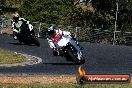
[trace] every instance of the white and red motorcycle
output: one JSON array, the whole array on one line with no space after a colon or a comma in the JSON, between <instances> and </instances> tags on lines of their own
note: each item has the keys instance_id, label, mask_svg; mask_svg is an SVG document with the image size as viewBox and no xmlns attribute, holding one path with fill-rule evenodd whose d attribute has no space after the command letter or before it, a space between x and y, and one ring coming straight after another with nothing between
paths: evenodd
<instances>
[{"instance_id":1,"label":"white and red motorcycle","mask_svg":"<svg viewBox=\"0 0 132 88\"><path fill-rule=\"evenodd\" d=\"M67 61L72 61L76 63L77 64L84 64L85 63L85 59L83 58L82 53L79 46L77 44L75 40L72 40L74 39L70 36L64 36L62 35L61 37L55 44L58 49L60 49L60 53L61 51L65 57L66 57Z\"/></svg>"}]
</instances>

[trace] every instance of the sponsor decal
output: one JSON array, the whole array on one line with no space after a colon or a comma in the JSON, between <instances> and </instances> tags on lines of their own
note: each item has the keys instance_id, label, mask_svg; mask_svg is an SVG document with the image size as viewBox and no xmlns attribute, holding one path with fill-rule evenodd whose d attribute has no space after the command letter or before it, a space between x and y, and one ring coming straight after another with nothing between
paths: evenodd
<instances>
[{"instance_id":1,"label":"sponsor decal","mask_svg":"<svg viewBox=\"0 0 132 88\"><path fill-rule=\"evenodd\" d=\"M77 77L77 81L79 84L88 83L129 83L131 79L130 75L126 74L92 74L94 75L90 74L91 75L86 74L85 70L81 67L83 66L79 66L78 71L79 75Z\"/></svg>"}]
</instances>

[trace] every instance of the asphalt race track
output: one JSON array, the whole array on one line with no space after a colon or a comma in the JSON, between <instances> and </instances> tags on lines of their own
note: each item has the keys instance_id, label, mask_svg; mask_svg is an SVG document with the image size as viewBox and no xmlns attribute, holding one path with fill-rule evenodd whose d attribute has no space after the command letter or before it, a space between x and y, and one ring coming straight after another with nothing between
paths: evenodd
<instances>
[{"instance_id":1,"label":"asphalt race track","mask_svg":"<svg viewBox=\"0 0 132 88\"><path fill-rule=\"evenodd\" d=\"M33 65L22 66L12 67L0 67L0 74L41 74L48 74L53 75L51 74L60 75L69 75L76 74L78 69L79 65L75 65L75 64L71 62L67 62L64 57L56 57L52 55L51 50L46 40L44 39L39 38L39 39L41 46L39 47L36 46L22 45L17 42L19 41L13 40L13 37L5 35L0 35L0 48L2 49L18 52L35 56L42 58L43 62L39 64ZM86 60L86 62L83 66L83 67L86 71L87 74L132 74L132 47L130 46L118 46L98 44L94 44L82 42L81 45L82 46L84 47L83 54Z\"/></svg>"}]
</instances>

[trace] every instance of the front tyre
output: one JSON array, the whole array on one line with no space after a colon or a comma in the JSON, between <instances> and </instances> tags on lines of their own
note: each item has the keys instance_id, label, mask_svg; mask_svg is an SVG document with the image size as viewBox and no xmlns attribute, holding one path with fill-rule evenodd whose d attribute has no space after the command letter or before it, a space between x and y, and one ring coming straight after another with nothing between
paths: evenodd
<instances>
[{"instance_id":1,"label":"front tyre","mask_svg":"<svg viewBox=\"0 0 132 88\"><path fill-rule=\"evenodd\" d=\"M31 39L34 44L38 46L40 46L39 40L33 35L31 35L31 38L33 39Z\"/></svg>"},{"instance_id":2,"label":"front tyre","mask_svg":"<svg viewBox=\"0 0 132 88\"><path fill-rule=\"evenodd\" d=\"M82 56L80 60L78 59L78 55L74 53L70 50L68 50L69 59L70 57L74 63L75 61L75 64L79 64L77 65L84 64L85 63L85 59L82 58Z\"/></svg>"}]
</instances>

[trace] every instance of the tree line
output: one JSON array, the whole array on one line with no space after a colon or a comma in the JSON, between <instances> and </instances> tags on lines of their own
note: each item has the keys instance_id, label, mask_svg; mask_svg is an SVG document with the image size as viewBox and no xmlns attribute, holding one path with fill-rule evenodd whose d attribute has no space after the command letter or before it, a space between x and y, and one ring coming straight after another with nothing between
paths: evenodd
<instances>
[{"instance_id":1,"label":"tree line","mask_svg":"<svg viewBox=\"0 0 132 88\"><path fill-rule=\"evenodd\" d=\"M11 8L15 6L16 6L17 10L20 12L23 17L31 21L37 21L45 23L53 23L61 25L70 25L84 27L96 28L100 28L103 30L114 30L115 17L115 13L117 9L116 3L118 2L118 12L117 29L120 31L132 31L132 0L85 0L85 2L84 3L80 3L79 0L0 0L1 5L6 6Z\"/></svg>"}]
</instances>

